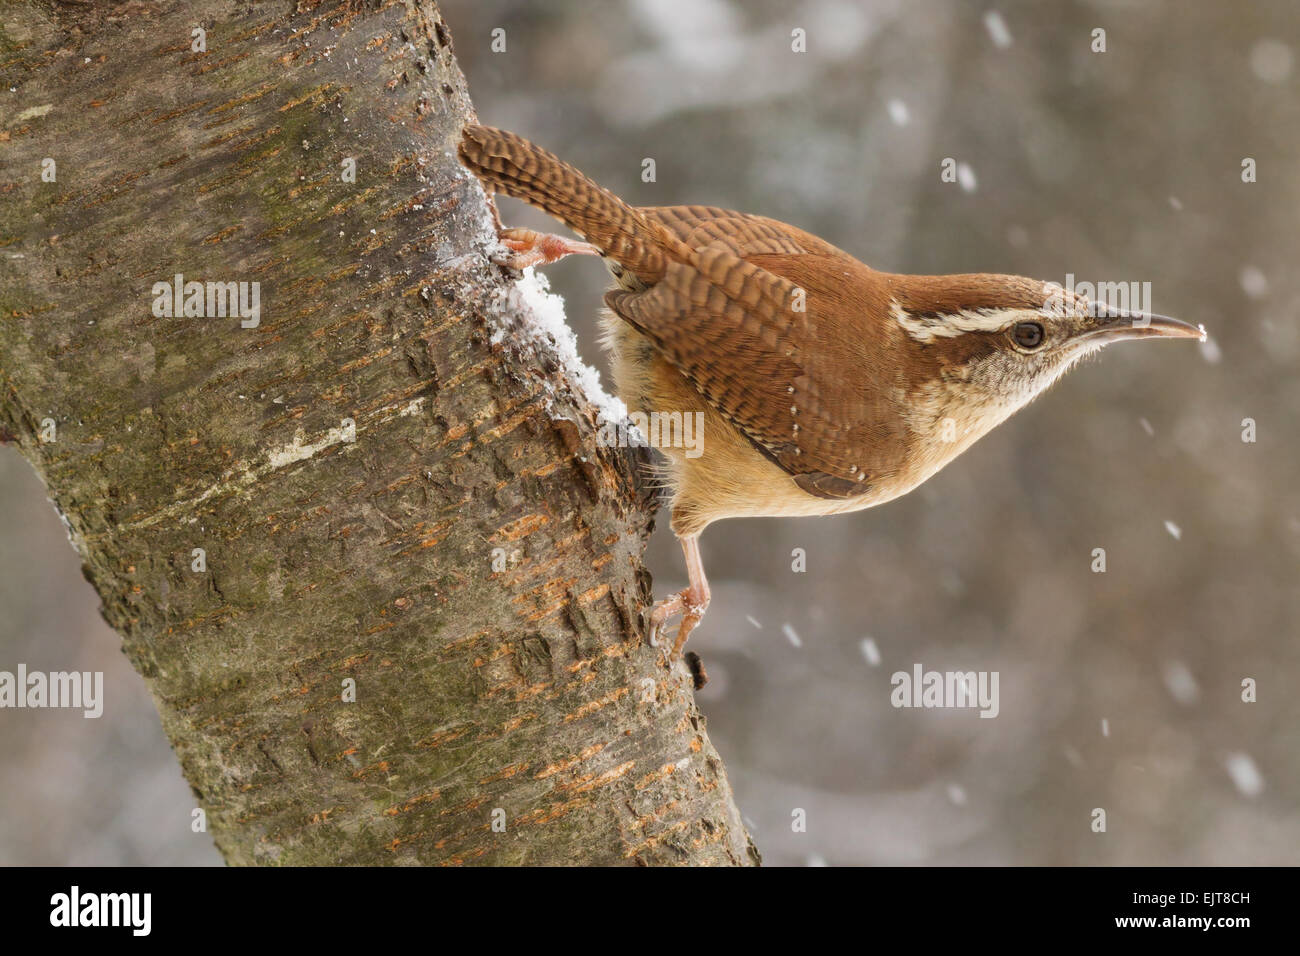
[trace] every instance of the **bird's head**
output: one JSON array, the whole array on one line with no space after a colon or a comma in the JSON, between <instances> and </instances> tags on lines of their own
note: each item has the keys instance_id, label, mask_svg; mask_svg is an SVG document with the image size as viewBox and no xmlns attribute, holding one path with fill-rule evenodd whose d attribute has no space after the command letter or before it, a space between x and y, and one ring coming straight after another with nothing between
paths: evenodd
<instances>
[{"instance_id":1,"label":"bird's head","mask_svg":"<svg viewBox=\"0 0 1300 956\"><path fill-rule=\"evenodd\" d=\"M944 421L954 421L960 436L972 441L1036 397L1081 359L1113 343L1131 339L1182 338L1205 339L1205 329L1137 307L1112 308L1054 284L1015 276L981 274L945 276L898 276L891 282L892 318L901 331L916 376L904 387L920 417L913 424L927 430Z\"/></svg>"}]
</instances>

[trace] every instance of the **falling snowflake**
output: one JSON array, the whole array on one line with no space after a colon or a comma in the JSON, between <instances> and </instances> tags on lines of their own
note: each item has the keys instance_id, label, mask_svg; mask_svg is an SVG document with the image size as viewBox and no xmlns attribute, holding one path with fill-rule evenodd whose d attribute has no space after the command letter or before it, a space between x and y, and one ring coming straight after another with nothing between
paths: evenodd
<instances>
[{"instance_id":1,"label":"falling snowflake","mask_svg":"<svg viewBox=\"0 0 1300 956\"><path fill-rule=\"evenodd\" d=\"M881 660L881 656L876 643L872 637L864 637L860 643L860 649L863 656L867 663L873 667L879 666Z\"/></svg>"},{"instance_id":2,"label":"falling snowflake","mask_svg":"<svg viewBox=\"0 0 1300 956\"><path fill-rule=\"evenodd\" d=\"M1179 660L1166 662L1163 674L1165 684L1171 695L1180 703L1187 705L1194 703L1199 697L1199 687L1195 678L1185 663Z\"/></svg>"},{"instance_id":3,"label":"falling snowflake","mask_svg":"<svg viewBox=\"0 0 1300 956\"><path fill-rule=\"evenodd\" d=\"M1249 57L1251 69L1257 78L1265 82L1276 84L1284 83L1292 72L1294 57L1289 46L1280 41L1269 38L1256 42L1250 52Z\"/></svg>"},{"instance_id":4,"label":"falling snowflake","mask_svg":"<svg viewBox=\"0 0 1300 956\"><path fill-rule=\"evenodd\" d=\"M1267 295L1269 288L1269 282L1262 270L1253 265L1244 265L1239 272L1239 281L1242 289L1249 298L1258 300L1263 298Z\"/></svg>"},{"instance_id":5,"label":"falling snowflake","mask_svg":"<svg viewBox=\"0 0 1300 956\"><path fill-rule=\"evenodd\" d=\"M1243 752L1235 752L1228 755L1225 759L1225 767L1234 784L1242 795L1254 797L1262 792L1264 785L1263 779L1255 762L1249 755Z\"/></svg>"},{"instance_id":6,"label":"falling snowflake","mask_svg":"<svg viewBox=\"0 0 1300 956\"><path fill-rule=\"evenodd\" d=\"M1013 41L1011 34L1004 19L998 11L987 11L984 16L984 24L995 46L1001 49L1011 46Z\"/></svg>"},{"instance_id":7,"label":"falling snowflake","mask_svg":"<svg viewBox=\"0 0 1300 956\"><path fill-rule=\"evenodd\" d=\"M977 180L972 168L966 163L962 162L958 164L956 171L959 185L965 192L972 193L976 191L977 187Z\"/></svg>"}]
</instances>

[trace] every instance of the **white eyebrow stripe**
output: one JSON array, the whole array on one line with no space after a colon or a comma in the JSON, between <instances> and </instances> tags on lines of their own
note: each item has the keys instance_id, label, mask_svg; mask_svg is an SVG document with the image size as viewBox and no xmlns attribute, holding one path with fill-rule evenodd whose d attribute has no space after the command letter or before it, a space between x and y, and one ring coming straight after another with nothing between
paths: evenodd
<instances>
[{"instance_id":1,"label":"white eyebrow stripe","mask_svg":"<svg viewBox=\"0 0 1300 956\"><path fill-rule=\"evenodd\" d=\"M930 342L939 337L954 337L970 332L981 332L998 331L1024 316L1026 309L991 309L965 310L955 313L936 315L917 315L907 312L895 301L891 300L891 315L912 338L920 342Z\"/></svg>"}]
</instances>

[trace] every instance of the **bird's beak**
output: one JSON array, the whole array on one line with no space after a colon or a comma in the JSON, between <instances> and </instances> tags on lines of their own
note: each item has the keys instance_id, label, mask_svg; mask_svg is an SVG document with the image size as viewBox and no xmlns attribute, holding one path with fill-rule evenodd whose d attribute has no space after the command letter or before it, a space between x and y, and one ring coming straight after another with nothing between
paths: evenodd
<instances>
[{"instance_id":1,"label":"bird's beak","mask_svg":"<svg viewBox=\"0 0 1300 956\"><path fill-rule=\"evenodd\" d=\"M1153 337L1194 338L1202 342L1206 341L1207 334L1203 326L1195 326L1175 318L1149 313L1133 313L1121 311L1109 314L1101 311L1096 326L1081 336L1086 339L1101 339L1101 345L1123 340Z\"/></svg>"}]
</instances>

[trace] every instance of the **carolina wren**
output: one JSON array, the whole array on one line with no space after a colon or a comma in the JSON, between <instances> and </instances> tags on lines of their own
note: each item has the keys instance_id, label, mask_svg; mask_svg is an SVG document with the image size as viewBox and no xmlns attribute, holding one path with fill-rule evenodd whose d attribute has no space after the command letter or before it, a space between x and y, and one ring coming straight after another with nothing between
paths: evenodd
<instances>
[{"instance_id":1,"label":"carolina wren","mask_svg":"<svg viewBox=\"0 0 1300 956\"><path fill-rule=\"evenodd\" d=\"M506 264L520 269L575 254L601 255L616 281L602 318L618 393L632 411L703 412L703 453L691 458L681 448L661 447L668 460L663 476L672 492L672 528L684 550L690 586L654 606L650 618L653 636L672 615L683 616L669 660L675 658L711 600L699 549L699 535L711 522L730 517L820 515L854 511L887 502L914 489L1050 385L1083 357L1124 338L1205 337L1204 329L1165 316L1107 309L1061 287L1018 276L987 274L925 276L882 273L802 229L764 217L705 206L632 207L576 169L515 134L484 126L467 126L459 148L460 161L489 187L537 206L583 236L585 243L513 228L502 232Z\"/></svg>"}]
</instances>

